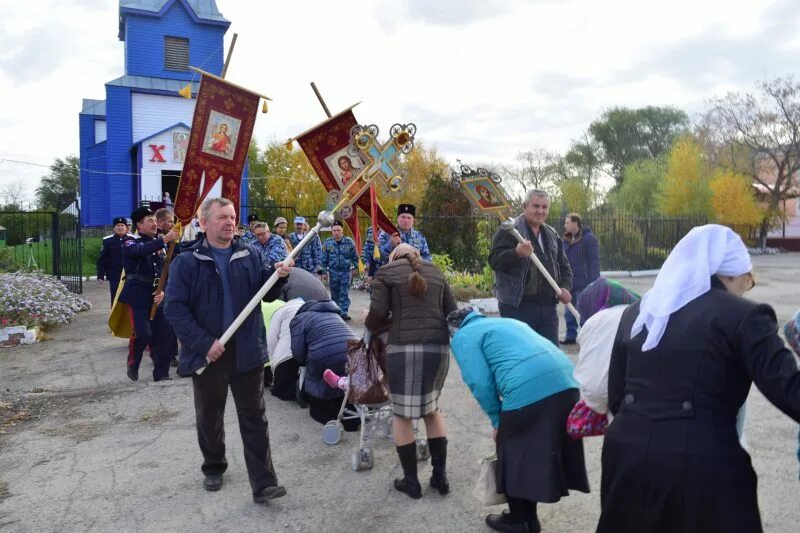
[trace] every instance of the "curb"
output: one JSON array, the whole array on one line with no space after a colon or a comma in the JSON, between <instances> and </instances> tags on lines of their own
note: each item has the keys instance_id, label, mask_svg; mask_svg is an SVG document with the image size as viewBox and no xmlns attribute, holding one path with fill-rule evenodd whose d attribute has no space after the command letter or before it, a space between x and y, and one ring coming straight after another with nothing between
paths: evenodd
<instances>
[{"instance_id":1,"label":"curb","mask_svg":"<svg viewBox=\"0 0 800 533\"><path fill-rule=\"evenodd\" d=\"M600 273L602 277L611 278L634 278L653 277L657 276L660 270L656 269L654 270L626 271L605 271Z\"/></svg>"}]
</instances>

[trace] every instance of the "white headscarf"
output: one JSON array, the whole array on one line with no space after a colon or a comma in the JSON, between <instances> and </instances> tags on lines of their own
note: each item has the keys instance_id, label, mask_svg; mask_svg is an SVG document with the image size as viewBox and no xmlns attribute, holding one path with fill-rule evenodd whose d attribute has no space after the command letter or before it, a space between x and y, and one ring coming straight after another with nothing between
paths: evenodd
<instances>
[{"instance_id":1,"label":"white headscarf","mask_svg":"<svg viewBox=\"0 0 800 533\"><path fill-rule=\"evenodd\" d=\"M688 303L710 290L710 279L712 275L737 276L750 272L752 267L748 251L739 236L729 228L713 224L693 228L674 248L661 268L653 287L644 296L641 301L639 314L632 327L631 336L636 336L646 325L648 333L642 348L643 352L650 350L657 346L666 328L670 315L683 307Z\"/></svg>"}]
</instances>

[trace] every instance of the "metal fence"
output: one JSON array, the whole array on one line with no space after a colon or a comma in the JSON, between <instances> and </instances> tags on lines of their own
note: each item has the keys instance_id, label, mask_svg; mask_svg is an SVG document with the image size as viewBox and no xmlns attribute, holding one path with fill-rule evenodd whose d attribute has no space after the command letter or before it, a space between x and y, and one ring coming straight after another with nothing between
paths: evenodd
<instances>
[{"instance_id":1,"label":"metal fence","mask_svg":"<svg viewBox=\"0 0 800 533\"><path fill-rule=\"evenodd\" d=\"M694 227L708 223L708 219L704 217L668 217L656 216L642 217L621 213L589 213L582 217L583 225L592 231L599 243L601 270L643 270L659 268L678 241ZM478 215L468 216L419 216L414 226L426 235L431 253L448 253L458 270L480 271L487 262L487 256L479 253L477 243L478 235L482 234L490 243L499 226L499 220ZM291 231L293 216L304 215L312 226L316 220L316 214L299 214L293 206L248 206L248 212L257 214L271 225L279 215L287 219ZM748 245L755 245L757 227L737 226L732 228L739 233ZM561 234L564 226L564 216L550 216L547 222ZM362 239L370 223L368 217L360 217Z\"/></svg>"},{"instance_id":2,"label":"metal fence","mask_svg":"<svg viewBox=\"0 0 800 533\"><path fill-rule=\"evenodd\" d=\"M0 211L0 270L36 270L58 277L72 292L82 293L82 236L80 222L80 211L76 201L63 211Z\"/></svg>"}]
</instances>

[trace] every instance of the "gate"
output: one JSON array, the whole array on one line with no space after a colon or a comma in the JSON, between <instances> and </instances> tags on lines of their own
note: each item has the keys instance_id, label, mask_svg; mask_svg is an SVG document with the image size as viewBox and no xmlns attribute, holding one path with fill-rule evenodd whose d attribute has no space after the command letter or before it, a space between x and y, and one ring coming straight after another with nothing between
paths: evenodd
<instances>
[{"instance_id":1,"label":"gate","mask_svg":"<svg viewBox=\"0 0 800 533\"><path fill-rule=\"evenodd\" d=\"M51 211L0 211L0 270L11 271L20 270L37 271L55 276L63 282L71 292L82 293L83 272L82 267L83 253L80 220L80 210L77 200L61 212Z\"/></svg>"}]
</instances>

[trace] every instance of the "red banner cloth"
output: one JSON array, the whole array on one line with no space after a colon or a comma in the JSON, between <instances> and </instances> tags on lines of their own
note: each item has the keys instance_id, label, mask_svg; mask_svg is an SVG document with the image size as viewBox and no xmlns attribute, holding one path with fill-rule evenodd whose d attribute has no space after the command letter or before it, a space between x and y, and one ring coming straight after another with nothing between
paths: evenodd
<instances>
[{"instance_id":1,"label":"red banner cloth","mask_svg":"<svg viewBox=\"0 0 800 533\"><path fill-rule=\"evenodd\" d=\"M239 213L241 180L261 96L230 84L218 78L203 76L198 94L185 161L174 204L175 213L184 226L195 216L196 210L218 180L222 178L222 196L232 201L236 207L238 219Z\"/></svg>"},{"instance_id":2,"label":"red banner cloth","mask_svg":"<svg viewBox=\"0 0 800 533\"><path fill-rule=\"evenodd\" d=\"M359 158L348 155L347 151L350 141L350 131L357 123L352 110L348 109L300 136L296 139L327 191L343 191L350 181L365 163ZM369 195L364 194L354 202L352 215L345 220L354 236L360 240L357 211L357 206L373 218L373 225L391 234L397 231L395 225L378 204L373 205ZM335 217L340 218L339 213L334 213ZM360 252L360 242L357 242Z\"/></svg>"}]
</instances>

